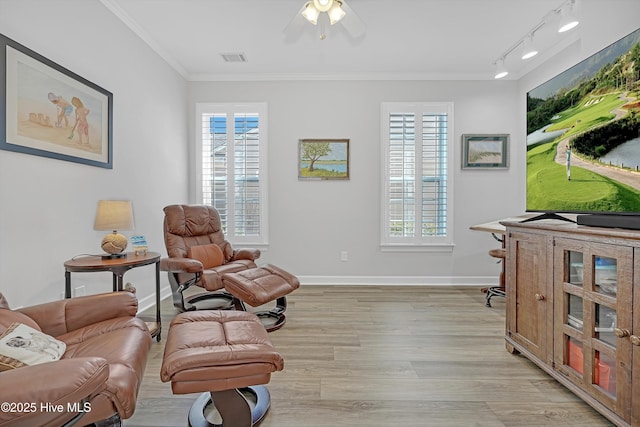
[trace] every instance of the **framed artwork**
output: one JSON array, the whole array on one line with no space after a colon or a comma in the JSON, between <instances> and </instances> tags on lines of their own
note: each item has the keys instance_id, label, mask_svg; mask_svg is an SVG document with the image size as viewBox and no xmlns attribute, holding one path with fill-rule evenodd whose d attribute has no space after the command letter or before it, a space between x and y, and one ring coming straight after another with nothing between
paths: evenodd
<instances>
[{"instance_id":1,"label":"framed artwork","mask_svg":"<svg viewBox=\"0 0 640 427\"><path fill-rule=\"evenodd\" d=\"M131 236L131 238L130 238L134 252L135 255L142 254L146 254L148 249L148 245L145 236L139 235L135 235L137 236Z\"/></svg>"},{"instance_id":2,"label":"framed artwork","mask_svg":"<svg viewBox=\"0 0 640 427\"><path fill-rule=\"evenodd\" d=\"M462 136L462 169L508 169L508 156L509 134L466 134Z\"/></svg>"},{"instance_id":3,"label":"framed artwork","mask_svg":"<svg viewBox=\"0 0 640 427\"><path fill-rule=\"evenodd\" d=\"M112 113L113 95L109 92L16 42L0 34L0 79L2 83L0 92L0 149L80 163L109 169L113 168L112 125Z\"/></svg>"},{"instance_id":4,"label":"framed artwork","mask_svg":"<svg viewBox=\"0 0 640 427\"><path fill-rule=\"evenodd\" d=\"M299 139L298 156L298 178L301 180L349 180L349 139Z\"/></svg>"}]
</instances>

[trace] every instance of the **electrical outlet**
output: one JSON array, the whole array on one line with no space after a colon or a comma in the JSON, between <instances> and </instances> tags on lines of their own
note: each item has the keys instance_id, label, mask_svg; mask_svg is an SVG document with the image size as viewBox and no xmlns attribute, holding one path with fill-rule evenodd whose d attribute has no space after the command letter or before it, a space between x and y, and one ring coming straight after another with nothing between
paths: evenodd
<instances>
[{"instance_id":1,"label":"electrical outlet","mask_svg":"<svg viewBox=\"0 0 640 427\"><path fill-rule=\"evenodd\" d=\"M74 289L74 296L76 297L81 296L85 296L86 294L86 289L84 285L80 286L79 286Z\"/></svg>"},{"instance_id":2,"label":"electrical outlet","mask_svg":"<svg viewBox=\"0 0 640 427\"><path fill-rule=\"evenodd\" d=\"M341 261L344 262L348 261L348 252L346 251L341 251Z\"/></svg>"}]
</instances>

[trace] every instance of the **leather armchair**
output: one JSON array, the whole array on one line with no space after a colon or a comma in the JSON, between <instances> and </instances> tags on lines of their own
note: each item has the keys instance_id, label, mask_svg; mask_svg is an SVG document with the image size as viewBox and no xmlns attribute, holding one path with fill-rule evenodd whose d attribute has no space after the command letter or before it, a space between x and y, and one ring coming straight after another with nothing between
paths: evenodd
<instances>
[{"instance_id":1,"label":"leather armchair","mask_svg":"<svg viewBox=\"0 0 640 427\"><path fill-rule=\"evenodd\" d=\"M0 293L0 334L15 322L25 324L66 343L66 350L60 360L8 370L1 373L0 401L28 405L26 411L0 411L0 426L70 425L75 424L120 425L121 420L133 416L137 397L152 340L145 323L136 316L138 304L134 295L128 292L116 292L61 300L11 311L4 297ZM46 411L47 405L51 408L63 408Z\"/></svg>"},{"instance_id":2,"label":"leather armchair","mask_svg":"<svg viewBox=\"0 0 640 427\"><path fill-rule=\"evenodd\" d=\"M238 272L256 267L255 260L260 257L260 251L256 249L234 249L224 236L219 214L213 207L201 205L171 205L164 208L164 237L168 258L161 259L160 270L167 271L172 292L174 306L181 312L199 309L213 309L232 308L234 304L233 296L224 291L222 276L227 273ZM198 247L217 245L223 257L217 265L205 265L207 257L198 259L188 256ZM201 286L205 291L186 297L183 292L193 285Z\"/></svg>"}]
</instances>

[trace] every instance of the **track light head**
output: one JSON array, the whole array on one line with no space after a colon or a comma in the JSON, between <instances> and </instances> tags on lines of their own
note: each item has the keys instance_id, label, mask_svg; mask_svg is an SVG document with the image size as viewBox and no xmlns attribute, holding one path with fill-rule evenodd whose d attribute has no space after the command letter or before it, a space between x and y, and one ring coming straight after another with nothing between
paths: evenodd
<instances>
[{"instance_id":1,"label":"track light head","mask_svg":"<svg viewBox=\"0 0 640 427\"><path fill-rule=\"evenodd\" d=\"M559 33L563 33L568 31L576 27L580 23L576 16L576 4L575 0L569 0L566 4L561 7L560 14L561 15L558 30Z\"/></svg>"},{"instance_id":2,"label":"track light head","mask_svg":"<svg viewBox=\"0 0 640 427\"><path fill-rule=\"evenodd\" d=\"M534 41L534 37L532 33L523 39L523 43L522 54L521 59L525 60L533 57L539 53L536 47Z\"/></svg>"},{"instance_id":3,"label":"track light head","mask_svg":"<svg viewBox=\"0 0 640 427\"><path fill-rule=\"evenodd\" d=\"M504 65L504 58L502 58L497 61L496 62L496 72L494 76L495 79L500 79L505 77L509 74L507 70Z\"/></svg>"}]
</instances>

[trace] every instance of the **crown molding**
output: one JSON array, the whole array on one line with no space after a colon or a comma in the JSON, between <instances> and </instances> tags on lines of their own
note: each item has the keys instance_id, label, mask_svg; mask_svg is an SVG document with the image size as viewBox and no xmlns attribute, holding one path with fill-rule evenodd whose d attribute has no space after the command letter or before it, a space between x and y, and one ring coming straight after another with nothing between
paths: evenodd
<instances>
[{"instance_id":1,"label":"crown molding","mask_svg":"<svg viewBox=\"0 0 640 427\"><path fill-rule=\"evenodd\" d=\"M175 58L162 48L159 43L158 43L120 6L116 0L99 0L99 1L141 39L156 53L172 67L177 72L186 80L189 80L188 72L184 68Z\"/></svg>"}]
</instances>

